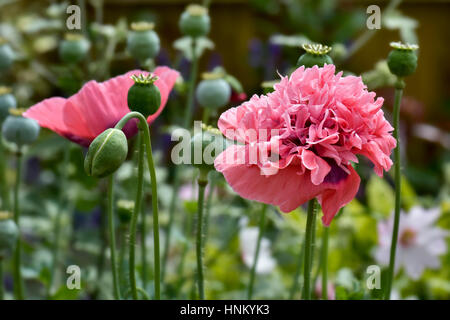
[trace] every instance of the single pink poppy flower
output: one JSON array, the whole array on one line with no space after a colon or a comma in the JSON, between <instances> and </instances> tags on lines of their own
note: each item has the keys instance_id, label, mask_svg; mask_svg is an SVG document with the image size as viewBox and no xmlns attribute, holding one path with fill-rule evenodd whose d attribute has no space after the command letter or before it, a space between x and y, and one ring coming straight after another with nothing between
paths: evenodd
<instances>
[{"instance_id":1,"label":"single pink poppy flower","mask_svg":"<svg viewBox=\"0 0 450 320\"><path fill-rule=\"evenodd\" d=\"M218 127L227 138L239 142L225 149L215 160L215 169L222 173L229 184L240 196L248 199L279 206L283 212L290 212L309 200L317 198L324 214L322 221L327 227L338 210L353 199L359 189L360 179L350 162L358 162L356 155L360 154L365 156L373 162L375 172L382 177L383 170L389 170L392 164L390 154L396 143L392 135L393 128L385 118L382 110L383 98L375 98L375 93L368 92L360 77L350 76L342 77L342 72L335 75L335 65L326 65L321 68L315 67L306 69L301 67L294 71L290 77L281 77L281 81L274 86L275 91L259 97L255 95L248 101L237 107L229 109L220 116Z\"/></svg>"},{"instance_id":2,"label":"single pink poppy flower","mask_svg":"<svg viewBox=\"0 0 450 320\"><path fill-rule=\"evenodd\" d=\"M29 108L22 116L31 118L37 121L41 127L45 127L70 140L83 146L88 146L103 131L114 126L123 116L130 112L127 102L127 92L134 82L130 77L134 74L148 74L148 71L134 70L122 75L118 76L101 83L92 80L86 83L79 92L68 98L55 97L47 99ZM179 74L177 71L164 67L157 67L153 73L159 77L155 84L159 88L161 95L161 104L156 113L146 118L150 125L161 113L167 102L169 94ZM137 121L129 121L123 129L128 138L137 133Z\"/></svg>"}]
</instances>

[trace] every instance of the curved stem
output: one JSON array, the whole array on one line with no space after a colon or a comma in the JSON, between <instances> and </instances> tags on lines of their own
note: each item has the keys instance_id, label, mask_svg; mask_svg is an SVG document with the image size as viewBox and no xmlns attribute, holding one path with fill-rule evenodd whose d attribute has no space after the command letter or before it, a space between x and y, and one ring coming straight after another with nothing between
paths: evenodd
<instances>
[{"instance_id":1,"label":"curved stem","mask_svg":"<svg viewBox=\"0 0 450 320\"><path fill-rule=\"evenodd\" d=\"M192 45L191 49L192 51L192 57L190 74L188 92L187 103L187 108L185 109L184 124L184 128L190 127L191 122L194 109L194 96L195 86L198 70L198 58L196 52L197 40L194 38L192 38Z\"/></svg>"},{"instance_id":2,"label":"curved stem","mask_svg":"<svg viewBox=\"0 0 450 320\"><path fill-rule=\"evenodd\" d=\"M256 248L254 256L250 275L250 279L248 289L248 300L252 300L254 282L256 271L257 264L259 256L260 249L261 243L265 228L265 223L267 207L267 204L263 204L263 206L260 219L259 228L259 232L257 240Z\"/></svg>"},{"instance_id":3,"label":"curved stem","mask_svg":"<svg viewBox=\"0 0 450 320\"><path fill-rule=\"evenodd\" d=\"M204 221L203 217L204 199L205 189L208 182L206 177L202 177L202 173L201 172L198 182L199 189L198 194L198 200L197 205L198 209L197 216L196 246L197 270L197 277L198 295L199 299L203 300L205 299L204 288L203 263L203 227Z\"/></svg>"},{"instance_id":4,"label":"curved stem","mask_svg":"<svg viewBox=\"0 0 450 320\"><path fill-rule=\"evenodd\" d=\"M111 174L108 178L108 204L107 209L108 215L109 235L111 259L111 264L113 279L113 293L116 300L120 299L120 289L119 285L117 264L116 255L115 227L114 220L114 174Z\"/></svg>"},{"instance_id":5,"label":"curved stem","mask_svg":"<svg viewBox=\"0 0 450 320\"><path fill-rule=\"evenodd\" d=\"M4 257L0 256L0 300L4 300L4 287L3 270L3 258Z\"/></svg>"},{"instance_id":6,"label":"curved stem","mask_svg":"<svg viewBox=\"0 0 450 320\"><path fill-rule=\"evenodd\" d=\"M322 299L327 301L328 297L328 291L327 293L328 285L328 272L327 274L328 268L328 264L327 266L328 260L328 251L329 227L324 226L322 236L322 257L321 261L322 267Z\"/></svg>"},{"instance_id":7,"label":"curved stem","mask_svg":"<svg viewBox=\"0 0 450 320\"><path fill-rule=\"evenodd\" d=\"M154 253L154 275L155 295L155 299L159 300L161 295L160 292L161 277L160 276L160 254L159 231L159 220L158 201L157 184L155 167L153 158L150 133L146 120L145 125L141 123L144 128L143 132L144 132L147 154L147 158L151 181L151 188L153 221Z\"/></svg>"},{"instance_id":8,"label":"curved stem","mask_svg":"<svg viewBox=\"0 0 450 320\"><path fill-rule=\"evenodd\" d=\"M401 183L400 140L399 133L400 125L399 121L400 115L400 108L404 85L404 80L398 79L395 90L394 113L393 115L394 129L393 135L397 142L396 148L394 150L394 167L395 189L395 200L394 221L391 245L390 254L390 261L387 276L385 295L384 299L389 300L391 291L395 267L395 259L400 220Z\"/></svg>"},{"instance_id":9,"label":"curved stem","mask_svg":"<svg viewBox=\"0 0 450 320\"><path fill-rule=\"evenodd\" d=\"M155 294L155 299L160 300L160 264L159 223L158 200L156 174L152 152L151 139L148 124L144 116L138 112L131 112L126 115L116 124L115 128L120 129L132 118L137 118L139 121L139 130L143 137L141 137L139 146L138 187L133 215L131 220L130 233L130 262L130 282L133 298L138 299L134 270L135 260L135 255L136 229L138 214L141 207L143 190L144 152L144 145L146 148L148 165L150 173L152 196L153 222L154 250L154 272Z\"/></svg>"},{"instance_id":10,"label":"curved stem","mask_svg":"<svg viewBox=\"0 0 450 320\"><path fill-rule=\"evenodd\" d=\"M5 152L3 144L3 141L1 131L0 134L0 183L1 195L2 205L3 209L8 210L10 209L10 200L9 189L7 184L6 173ZM1 124L0 126L0 132L1 130Z\"/></svg>"},{"instance_id":11,"label":"curved stem","mask_svg":"<svg viewBox=\"0 0 450 320\"><path fill-rule=\"evenodd\" d=\"M16 300L24 300L23 287L23 282L21 272L21 246L20 223L19 194L21 178L22 168L22 154L20 148L17 153L16 172L16 181L14 191L14 200L13 204L14 216L14 220L16 224L19 229L19 236L17 240L14 252L14 268L13 272L14 286L14 296Z\"/></svg>"},{"instance_id":12,"label":"curved stem","mask_svg":"<svg viewBox=\"0 0 450 320\"><path fill-rule=\"evenodd\" d=\"M130 224L129 255L129 278L131 291L133 299L138 300L138 294L136 281L135 266L135 257L136 235L136 230L138 218L141 206L143 191L143 185L144 163L144 146L142 142L139 144L138 161L138 171L137 178L138 176L135 204Z\"/></svg>"},{"instance_id":13,"label":"curved stem","mask_svg":"<svg viewBox=\"0 0 450 320\"><path fill-rule=\"evenodd\" d=\"M316 218L316 211L315 209L316 205L316 201L317 200L313 199L308 202L307 219L305 234L305 245L304 268L304 272L303 295L303 299L307 300L311 300L311 270L313 251L313 230L315 225L314 221Z\"/></svg>"}]
</instances>

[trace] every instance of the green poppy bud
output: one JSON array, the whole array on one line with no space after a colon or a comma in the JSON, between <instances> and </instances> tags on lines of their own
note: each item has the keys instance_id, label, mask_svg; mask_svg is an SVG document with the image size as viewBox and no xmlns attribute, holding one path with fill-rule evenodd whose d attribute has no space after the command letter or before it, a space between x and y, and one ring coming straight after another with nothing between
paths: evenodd
<instances>
[{"instance_id":1,"label":"green poppy bud","mask_svg":"<svg viewBox=\"0 0 450 320\"><path fill-rule=\"evenodd\" d=\"M117 201L117 212L120 223L124 225L127 225L131 220L135 205L134 201L126 200L121 199Z\"/></svg>"},{"instance_id":2,"label":"green poppy bud","mask_svg":"<svg viewBox=\"0 0 450 320\"><path fill-rule=\"evenodd\" d=\"M127 49L132 56L136 59L142 62L148 59L152 59L156 57L160 50L160 40L157 34L153 29L154 25L153 23L143 22L139 22L137 23L133 23L131 26L132 31L128 34L127 41Z\"/></svg>"},{"instance_id":3,"label":"green poppy bud","mask_svg":"<svg viewBox=\"0 0 450 320\"><path fill-rule=\"evenodd\" d=\"M5 39L1 38L0 39L0 72L4 72L10 69L14 61L15 57L15 53Z\"/></svg>"},{"instance_id":4,"label":"green poppy bud","mask_svg":"<svg viewBox=\"0 0 450 320\"><path fill-rule=\"evenodd\" d=\"M11 215L7 212L3 211L0 211L0 257L7 251L11 250L14 246L17 240L19 235L19 231L17 226L15 222L11 219Z\"/></svg>"},{"instance_id":5,"label":"green poppy bud","mask_svg":"<svg viewBox=\"0 0 450 320\"><path fill-rule=\"evenodd\" d=\"M209 171L214 169L214 160L222 151L226 149L228 143L226 139L222 135L218 129L208 126L203 126L204 128L201 133L198 133L193 136L191 140L191 164L195 167L206 173Z\"/></svg>"},{"instance_id":6,"label":"green poppy bud","mask_svg":"<svg viewBox=\"0 0 450 320\"><path fill-rule=\"evenodd\" d=\"M127 139L122 130L111 128L104 131L93 140L89 147L84 163L85 172L91 176L99 178L105 177L116 171L126 159L128 152L128 146Z\"/></svg>"},{"instance_id":7,"label":"green poppy bud","mask_svg":"<svg viewBox=\"0 0 450 320\"><path fill-rule=\"evenodd\" d=\"M17 106L17 102L15 98L11 93L11 89L6 87L0 87L0 123L2 123L10 113L9 112L10 109L15 109Z\"/></svg>"},{"instance_id":8,"label":"green poppy bud","mask_svg":"<svg viewBox=\"0 0 450 320\"><path fill-rule=\"evenodd\" d=\"M399 77L403 77L408 76L414 73L417 67L417 56L415 52L418 48L418 45L404 44L400 42L393 42L389 45L393 48L389 54L387 60L388 65L391 73Z\"/></svg>"},{"instance_id":9,"label":"green poppy bud","mask_svg":"<svg viewBox=\"0 0 450 320\"><path fill-rule=\"evenodd\" d=\"M6 118L2 126L2 133L4 138L9 142L14 143L18 146L27 145L33 143L38 137L40 130L40 126L35 120L27 118L22 117L22 113L26 110L22 109L14 109L10 109L10 115L6 117Z\"/></svg>"},{"instance_id":10,"label":"green poppy bud","mask_svg":"<svg viewBox=\"0 0 450 320\"><path fill-rule=\"evenodd\" d=\"M136 111L147 117L155 113L158 109L161 104L161 95L158 87L153 83L159 78L151 74L145 76L141 74L137 76L135 75L131 76L135 83L131 87L128 92L127 100L129 109L132 111Z\"/></svg>"},{"instance_id":11,"label":"green poppy bud","mask_svg":"<svg viewBox=\"0 0 450 320\"><path fill-rule=\"evenodd\" d=\"M297 62L297 67L303 66L306 68L310 68L316 65L323 68L324 64L333 64L333 60L331 58L328 54L332 48L330 47L319 44L305 44L301 47L307 52L300 56Z\"/></svg>"},{"instance_id":12,"label":"green poppy bud","mask_svg":"<svg viewBox=\"0 0 450 320\"><path fill-rule=\"evenodd\" d=\"M210 18L208 14L208 9L203 6L195 4L187 6L186 10L182 13L179 21L179 25L180 29L183 34L194 38L198 37L205 36L209 33L210 29Z\"/></svg>"},{"instance_id":13,"label":"green poppy bud","mask_svg":"<svg viewBox=\"0 0 450 320\"><path fill-rule=\"evenodd\" d=\"M64 40L60 42L59 49L59 55L62 61L66 63L71 63L75 64L85 59L88 53L90 46L90 42L81 35L77 34L67 34Z\"/></svg>"},{"instance_id":14,"label":"green poppy bud","mask_svg":"<svg viewBox=\"0 0 450 320\"><path fill-rule=\"evenodd\" d=\"M231 88L228 82L223 79L223 74L219 73L205 73L202 75L203 79L198 85L196 91L196 97L199 103L202 107L209 108L219 108L225 106L229 102L231 94Z\"/></svg>"}]
</instances>

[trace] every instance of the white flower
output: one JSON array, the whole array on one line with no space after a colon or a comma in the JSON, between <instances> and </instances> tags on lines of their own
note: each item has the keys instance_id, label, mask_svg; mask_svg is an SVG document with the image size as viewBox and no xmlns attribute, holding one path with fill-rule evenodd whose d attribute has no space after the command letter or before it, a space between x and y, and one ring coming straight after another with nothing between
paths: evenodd
<instances>
[{"instance_id":1,"label":"white flower","mask_svg":"<svg viewBox=\"0 0 450 320\"><path fill-rule=\"evenodd\" d=\"M240 247L241 255L244 263L248 268L252 268L256 249L259 230L257 227L246 227L247 222L241 223L241 229L239 233ZM269 239L263 237L261 240L260 249L255 271L259 274L267 274L271 272L275 268L276 262L271 253L270 244Z\"/></svg>"},{"instance_id":2,"label":"white flower","mask_svg":"<svg viewBox=\"0 0 450 320\"><path fill-rule=\"evenodd\" d=\"M437 269L440 267L440 263L439 256L447 252L447 248L445 238L450 234L446 230L433 226L440 215L440 208L434 208L428 210L418 206L412 208L408 214L401 212L400 217L399 235L396 254L395 267L396 273L402 266L407 275L415 280L419 279L423 272L426 268ZM381 264L388 265L389 263L391 241L393 226L393 214L388 221L379 222L378 227L378 240L379 244L375 253L375 259Z\"/></svg>"}]
</instances>

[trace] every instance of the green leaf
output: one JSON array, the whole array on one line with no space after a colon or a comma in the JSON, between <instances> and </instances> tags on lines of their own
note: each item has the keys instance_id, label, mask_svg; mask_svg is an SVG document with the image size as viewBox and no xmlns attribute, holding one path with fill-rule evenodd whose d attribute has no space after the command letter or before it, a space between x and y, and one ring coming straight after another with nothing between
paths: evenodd
<instances>
[{"instance_id":1,"label":"green leaf","mask_svg":"<svg viewBox=\"0 0 450 320\"><path fill-rule=\"evenodd\" d=\"M189 60L192 60L192 39L193 38L186 36L176 40L173 45L175 49L176 49L182 52L185 57ZM206 49L210 50L214 49L214 43L209 39L205 37L200 37L196 39L197 43L196 48L196 57L200 57Z\"/></svg>"}]
</instances>

